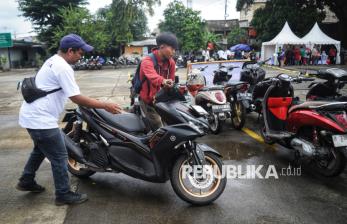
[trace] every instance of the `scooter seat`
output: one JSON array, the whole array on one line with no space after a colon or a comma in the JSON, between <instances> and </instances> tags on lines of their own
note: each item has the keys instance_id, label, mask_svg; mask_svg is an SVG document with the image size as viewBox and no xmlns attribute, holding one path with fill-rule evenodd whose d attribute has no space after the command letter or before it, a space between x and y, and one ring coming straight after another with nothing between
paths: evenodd
<instances>
[{"instance_id":1,"label":"scooter seat","mask_svg":"<svg viewBox=\"0 0 347 224\"><path fill-rule=\"evenodd\" d=\"M211 91L222 90L225 88L222 86L212 86L210 87L204 87L199 90L199 92L207 91Z\"/></svg>"},{"instance_id":2,"label":"scooter seat","mask_svg":"<svg viewBox=\"0 0 347 224\"><path fill-rule=\"evenodd\" d=\"M300 109L307 109L311 107L319 106L323 106L322 105L330 103L331 102L325 101L306 101L306 102L296 105L295 105L291 107L290 108L288 112L291 113L293 111Z\"/></svg>"},{"instance_id":3,"label":"scooter seat","mask_svg":"<svg viewBox=\"0 0 347 224\"><path fill-rule=\"evenodd\" d=\"M115 128L119 129L126 132L130 132L134 133L145 132L145 126L142 120L136 115L131 113L113 114L106 111L102 109L95 109L95 110L100 117L104 119L107 123L108 124Z\"/></svg>"},{"instance_id":4,"label":"scooter seat","mask_svg":"<svg viewBox=\"0 0 347 224\"><path fill-rule=\"evenodd\" d=\"M239 81L235 81L233 82L228 83L224 86L226 87L237 86L241 84L245 84L247 82Z\"/></svg>"}]
</instances>

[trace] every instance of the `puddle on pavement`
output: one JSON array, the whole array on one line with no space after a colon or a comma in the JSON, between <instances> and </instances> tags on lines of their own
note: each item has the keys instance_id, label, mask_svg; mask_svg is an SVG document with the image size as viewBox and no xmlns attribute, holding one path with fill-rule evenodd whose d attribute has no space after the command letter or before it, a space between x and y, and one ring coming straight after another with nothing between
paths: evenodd
<instances>
[{"instance_id":1,"label":"puddle on pavement","mask_svg":"<svg viewBox=\"0 0 347 224\"><path fill-rule=\"evenodd\" d=\"M267 146L261 143L254 141L248 141L247 143L235 142L235 140L229 139L225 136L227 138L220 139L219 141L214 139L213 140L205 139L201 142L206 144L218 151L223 157L223 160L238 160L249 159L249 158L257 156L265 152L272 151Z\"/></svg>"}]
</instances>

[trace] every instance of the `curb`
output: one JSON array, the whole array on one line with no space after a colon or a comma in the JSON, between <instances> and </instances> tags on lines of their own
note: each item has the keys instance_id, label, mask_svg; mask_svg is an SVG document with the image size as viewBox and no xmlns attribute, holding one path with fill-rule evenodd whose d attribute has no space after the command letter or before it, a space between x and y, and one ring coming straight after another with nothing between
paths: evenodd
<instances>
[{"instance_id":1,"label":"curb","mask_svg":"<svg viewBox=\"0 0 347 224\"><path fill-rule=\"evenodd\" d=\"M278 67L269 65L264 65L262 66L267 67L275 70L284 71L284 72L296 74L300 72L299 71L291 70Z\"/></svg>"}]
</instances>

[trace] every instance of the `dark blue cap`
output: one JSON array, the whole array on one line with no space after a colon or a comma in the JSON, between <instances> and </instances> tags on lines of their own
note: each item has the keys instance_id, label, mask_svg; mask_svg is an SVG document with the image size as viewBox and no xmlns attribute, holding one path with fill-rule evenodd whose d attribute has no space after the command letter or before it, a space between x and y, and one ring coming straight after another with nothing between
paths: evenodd
<instances>
[{"instance_id":1,"label":"dark blue cap","mask_svg":"<svg viewBox=\"0 0 347 224\"><path fill-rule=\"evenodd\" d=\"M88 52L92 51L94 48L86 43L81 37L75 34L68 34L61 39L60 44L60 48L64 49L73 48L81 48L83 51Z\"/></svg>"}]
</instances>

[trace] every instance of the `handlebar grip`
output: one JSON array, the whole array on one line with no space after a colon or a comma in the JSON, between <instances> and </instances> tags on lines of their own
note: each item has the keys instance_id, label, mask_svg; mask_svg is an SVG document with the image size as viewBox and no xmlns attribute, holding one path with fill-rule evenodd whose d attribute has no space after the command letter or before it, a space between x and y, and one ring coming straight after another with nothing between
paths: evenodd
<instances>
[{"instance_id":1,"label":"handlebar grip","mask_svg":"<svg viewBox=\"0 0 347 224\"><path fill-rule=\"evenodd\" d=\"M302 78L302 81L314 81L316 79L312 78Z\"/></svg>"}]
</instances>

